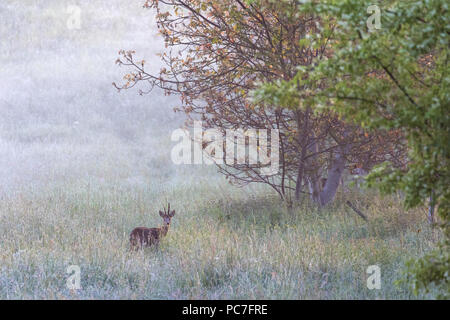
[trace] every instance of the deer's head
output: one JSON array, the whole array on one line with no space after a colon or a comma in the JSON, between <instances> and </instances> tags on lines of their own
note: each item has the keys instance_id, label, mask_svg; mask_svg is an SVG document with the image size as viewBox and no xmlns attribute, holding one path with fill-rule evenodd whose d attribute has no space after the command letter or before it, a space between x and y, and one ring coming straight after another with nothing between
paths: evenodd
<instances>
[{"instance_id":1,"label":"deer's head","mask_svg":"<svg viewBox=\"0 0 450 320\"><path fill-rule=\"evenodd\" d=\"M175 214L175 210L170 211L170 204L169 202L167 212L165 208L164 207L164 211L159 211L160 216L163 218L164 224L165 226L169 226L171 221L171 219Z\"/></svg>"}]
</instances>

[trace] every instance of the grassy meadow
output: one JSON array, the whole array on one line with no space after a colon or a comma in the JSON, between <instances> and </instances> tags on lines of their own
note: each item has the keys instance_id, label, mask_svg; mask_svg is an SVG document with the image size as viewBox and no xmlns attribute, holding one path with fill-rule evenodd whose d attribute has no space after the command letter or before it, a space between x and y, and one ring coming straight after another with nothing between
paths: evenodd
<instances>
[{"instance_id":1,"label":"grassy meadow","mask_svg":"<svg viewBox=\"0 0 450 320\"><path fill-rule=\"evenodd\" d=\"M183 116L171 112L178 101L157 91L143 98L134 91L117 93L110 83L120 80L125 71L114 64L119 49L136 49L157 69L160 63L156 54L164 49L151 24L153 12L144 10L140 3L117 1L77 2L82 10L82 29L69 31L65 26L66 6L55 0L23 1L6 0L0 4L0 14L2 19L0 61L0 299L416 299L408 287L396 284L408 259L419 257L432 248L439 238L439 233L427 225L425 207L405 212L399 196L383 197L371 190L339 190L336 203L320 211L306 200L289 210L270 189L259 185L238 188L227 183L213 166L176 166L170 161L171 133L183 123ZM129 251L129 233L136 226L156 227L163 223L157 212L169 201L176 212L170 230L158 249L148 249L137 252ZM381 271L381 290L368 290L366 268L377 264ZM69 265L81 266L81 290L69 290L66 285ZM367 223L343 204L349 199L370 218Z\"/></svg>"},{"instance_id":2,"label":"grassy meadow","mask_svg":"<svg viewBox=\"0 0 450 320\"><path fill-rule=\"evenodd\" d=\"M405 259L420 256L430 248L437 237L426 224L422 210L404 212L399 205L399 199L345 194L365 209L369 219L367 223L343 206L339 205L320 211L306 204L290 210L286 209L273 194L261 188L237 189L218 179L210 181L206 173L203 177L177 184L164 185L150 182L140 187L111 184L62 185L51 189L20 193L1 202L0 231L1 250L0 299L272 299L408 299L414 297L407 287L393 284L400 276ZM157 210L169 199L177 212L170 230L158 249L146 249L137 253L129 250L128 234L136 225L157 226L161 223ZM66 288L66 268L73 263L81 268L81 290L73 291ZM368 290L366 284L368 265L379 265L382 282L380 290Z\"/></svg>"}]
</instances>

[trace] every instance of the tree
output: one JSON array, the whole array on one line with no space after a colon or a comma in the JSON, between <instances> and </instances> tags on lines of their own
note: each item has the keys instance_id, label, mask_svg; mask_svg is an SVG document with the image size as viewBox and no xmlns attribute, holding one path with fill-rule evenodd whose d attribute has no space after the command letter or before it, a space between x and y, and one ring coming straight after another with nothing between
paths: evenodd
<instances>
[{"instance_id":1,"label":"tree","mask_svg":"<svg viewBox=\"0 0 450 320\"><path fill-rule=\"evenodd\" d=\"M277 175L265 176L260 174L261 165L235 162L218 165L220 171L232 181L239 184L257 182L269 184L284 199L291 190L299 200L305 186L309 185L312 199L323 206L333 200L345 169L377 163L389 154L385 152L373 156L380 138L388 137L385 133L369 134L356 125L346 123L333 112L313 112L309 109L299 107L298 99L253 103L249 94L262 81L293 80L297 73L297 66L310 66L314 60L326 57L327 34L323 34L320 43L312 45L304 41L307 35L318 33L318 19L312 15L300 14L299 4L293 0L276 2L268 0L260 0L250 3L237 0L213 1L199 0L146 1L145 7L156 9L158 27L165 40L167 49L161 57L166 66L157 74L150 74L145 68L145 61L134 59L135 51L122 51L117 63L133 68L125 77L126 82L117 89L128 89L140 82L148 83L150 91L154 86L164 89L166 93L180 96L181 106L176 110L185 112L190 120L201 119L205 130L218 127L224 136L227 129L279 129L281 171Z\"/></svg>"},{"instance_id":2,"label":"tree","mask_svg":"<svg viewBox=\"0 0 450 320\"><path fill-rule=\"evenodd\" d=\"M443 289L443 298L450 296L449 254L450 152L449 77L448 52L450 27L449 21L448 2L441 0L415 1L380 1L381 23L379 30L372 25L373 19L367 13L372 1L358 0L339 1L303 1L304 6L299 7L302 13L314 15L324 20L331 19L338 22L338 27L332 30L327 25L323 25L322 33L333 32L328 47L333 53L329 58L318 61L307 67L301 67L295 78L279 85L266 84L258 91L260 96L276 96L291 100L291 91L299 85L310 88L309 96L301 95L305 103L318 110L329 110L339 113L343 118L369 130L400 130L408 141L408 166L394 167L390 161L374 168L368 179L371 186L376 185L386 192L404 191L407 208L425 204L431 196L431 206L437 205L442 221L442 227L446 238L436 250L417 262L411 264L411 279L415 288L428 290L433 283ZM312 34L312 43L321 40Z\"/></svg>"}]
</instances>

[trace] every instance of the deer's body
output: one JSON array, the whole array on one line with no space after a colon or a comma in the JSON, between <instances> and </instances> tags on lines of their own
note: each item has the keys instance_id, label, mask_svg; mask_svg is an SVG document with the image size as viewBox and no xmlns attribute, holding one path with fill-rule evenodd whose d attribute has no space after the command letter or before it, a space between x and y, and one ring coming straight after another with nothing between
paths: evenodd
<instances>
[{"instance_id":1,"label":"deer's body","mask_svg":"<svg viewBox=\"0 0 450 320\"><path fill-rule=\"evenodd\" d=\"M149 247L154 245L158 245L161 239L166 236L170 226L171 218L175 215L175 210L170 211L170 203L167 211L159 211L160 216L164 219L164 225L158 228L136 227L130 234L130 243L132 248L138 249L144 247Z\"/></svg>"},{"instance_id":2,"label":"deer's body","mask_svg":"<svg viewBox=\"0 0 450 320\"><path fill-rule=\"evenodd\" d=\"M130 235L130 242L132 247L146 247L154 245L157 245L162 237L166 236L169 228L168 226L163 226L165 227L156 228L138 227L133 230Z\"/></svg>"}]
</instances>

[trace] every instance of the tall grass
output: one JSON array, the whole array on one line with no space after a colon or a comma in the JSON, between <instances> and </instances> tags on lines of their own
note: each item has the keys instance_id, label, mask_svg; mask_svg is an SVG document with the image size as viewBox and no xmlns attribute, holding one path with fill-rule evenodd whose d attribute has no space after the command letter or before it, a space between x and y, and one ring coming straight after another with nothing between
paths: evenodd
<instances>
[{"instance_id":1,"label":"tall grass","mask_svg":"<svg viewBox=\"0 0 450 320\"><path fill-rule=\"evenodd\" d=\"M34 192L25 192L2 201L0 209L0 299L11 299L200 299L409 299L414 297L407 287L393 284L400 277L405 259L421 255L431 247L438 237L426 224L423 210L405 212L395 197L383 198L373 194L366 196L350 195L364 210L370 219L367 223L339 203L331 208L320 211L306 202L290 210L284 207L277 197L263 188L248 188L240 191L221 182L208 184L193 185L188 189L174 186L165 191L157 184L139 188L128 188L117 185L93 185L67 186ZM169 233L158 248L134 252L129 250L128 235L132 228L139 225L156 226L162 222L157 212L168 198L177 212ZM82 290L72 291L66 287L66 268L71 265L80 265ZM369 265L378 265L381 269L382 286L380 290L368 290L366 283L367 277L366 270Z\"/></svg>"}]
</instances>

